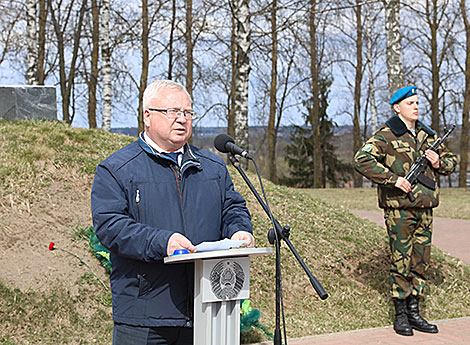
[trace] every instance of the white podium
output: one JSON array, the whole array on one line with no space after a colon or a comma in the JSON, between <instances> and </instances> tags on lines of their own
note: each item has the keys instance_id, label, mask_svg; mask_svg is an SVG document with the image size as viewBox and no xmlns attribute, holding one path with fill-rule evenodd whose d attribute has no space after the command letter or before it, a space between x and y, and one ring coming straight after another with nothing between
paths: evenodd
<instances>
[{"instance_id":1,"label":"white podium","mask_svg":"<svg viewBox=\"0 0 470 345\"><path fill-rule=\"evenodd\" d=\"M201 345L240 345L240 299L249 299L250 263L250 257L274 253L272 248L242 248L218 251L212 251L190 254L186 254L167 257L163 260L167 264L175 263L194 262L195 267L194 292L194 344Z\"/></svg>"}]
</instances>

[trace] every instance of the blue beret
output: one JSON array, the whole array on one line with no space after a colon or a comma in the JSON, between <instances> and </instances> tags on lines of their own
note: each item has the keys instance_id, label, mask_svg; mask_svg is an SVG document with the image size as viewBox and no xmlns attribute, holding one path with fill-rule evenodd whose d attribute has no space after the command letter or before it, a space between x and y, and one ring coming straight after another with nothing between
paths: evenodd
<instances>
[{"instance_id":1,"label":"blue beret","mask_svg":"<svg viewBox=\"0 0 470 345\"><path fill-rule=\"evenodd\" d=\"M392 96L389 103L390 104L392 105L397 103L404 99L417 94L417 87L415 86L407 86L397 90Z\"/></svg>"}]
</instances>

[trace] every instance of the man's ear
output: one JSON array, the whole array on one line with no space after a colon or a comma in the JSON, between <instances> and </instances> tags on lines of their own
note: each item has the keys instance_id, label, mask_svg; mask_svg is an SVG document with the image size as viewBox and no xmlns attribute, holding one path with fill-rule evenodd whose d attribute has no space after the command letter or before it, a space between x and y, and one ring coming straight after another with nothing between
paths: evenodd
<instances>
[{"instance_id":1,"label":"man's ear","mask_svg":"<svg viewBox=\"0 0 470 345\"><path fill-rule=\"evenodd\" d=\"M147 109L145 110L144 111L143 116L143 120L146 127L149 127L150 125L150 113Z\"/></svg>"},{"instance_id":2,"label":"man's ear","mask_svg":"<svg viewBox=\"0 0 470 345\"><path fill-rule=\"evenodd\" d=\"M399 104L395 103L397 104L393 104L393 108L396 113L399 114L400 112L400 108Z\"/></svg>"}]
</instances>

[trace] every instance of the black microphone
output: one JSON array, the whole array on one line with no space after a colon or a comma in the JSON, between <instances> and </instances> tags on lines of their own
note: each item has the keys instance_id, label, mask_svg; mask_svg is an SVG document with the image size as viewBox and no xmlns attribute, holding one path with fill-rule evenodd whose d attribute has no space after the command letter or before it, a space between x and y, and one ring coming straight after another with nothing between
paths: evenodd
<instances>
[{"instance_id":1,"label":"black microphone","mask_svg":"<svg viewBox=\"0 0 470 345\"><path fill-rule=\"evenodd\" d=\"M236 145L234 139L228 135L224 134L219 134L214 140L214 145L217 150L223 153L231 153L234 155L239 155L247 159L253 160L253 157L245 150Z\"/></svg>"}]
</instances>

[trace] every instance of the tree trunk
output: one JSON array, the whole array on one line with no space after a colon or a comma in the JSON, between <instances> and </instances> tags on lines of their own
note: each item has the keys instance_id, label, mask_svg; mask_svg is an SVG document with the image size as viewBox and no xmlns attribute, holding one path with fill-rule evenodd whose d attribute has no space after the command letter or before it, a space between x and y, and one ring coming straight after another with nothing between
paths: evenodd
<instances>
[{"instance_id":1,"label":"tree trunk","mask_svg":"<svg viewBox=\"0 0 470 345\"><path fill-rule=\"evenodd\" d=\"M313 166L314 170L313 177L313 188L321 188L322 184L322 177L323 173L321 140L320 123L319 86L319 79L316 42L316 27L315 18L316 0L311 0L310 3L309 24L310 42L310 63L311 81L312 105L309 117L312 131L313 149Z\"/></svg>"},{"instance_id":2,"label":"tree trunk","mask_svg":"<svg viewBox=\"0 0 470 345\"><path fill-rule=\"evenodd\" d=\"M101 39L102 66L103 84L103 99L102 122L101 128L106 131L111 131L111 120L112 98L111 63L111 58L110 35L109 31L110 13L110 0L103 0L102 8Z\"/></svg>"},{"instance_id":3,"label":"tree trunk","mask_svg":"<svg viewBox=\"0 0 470 345\"><path fill-rule=\"evenodd\" d=\"M372 26L371 28L372 20L372 14L370 10L371 3L370 5L366 5L367 15L366 27L367 47L367 62L369 77L369 90L370 110L371 134L374 134L376 131L376 124L377 112L375 100L375 92L374 79L373 66L372 43Z\"/></svg>"},{"instance_id":4,"label":"tree trunk","mask_svg":"<svg viewBox=\"0 0 470 345\"><path fill-rule=\"evenodd\" d=\"M469 124L470 100L470 23L466 14L466 0L460 0L460 6L465 28L466 38L465 46L466 50L465 71L465 79L464 100L462 116L462 128L460 142L460 155L459 178L459 188L467 188L466 180L467 178L468 152L469 132L470 127Z\"/></svg>"},{"instance_id":5,"label":"tree trunk","mask_svg":"<svg viewBox=\"0 0 470 345\"><path fill-rule=\"evenodd\" d=\"M276 158L276 144L275 121L277 113L277 76L278 78L277 67L278 52L277 43L277 25L276 21L277 13L277 0L273 0L271 10L271 19L272 41L271 77L270 98L270 108L267 131L268 147L268 174L269 178L272 182L277 183Z\"/></svg>"},{"instance_id":6,"label":"tree trunk","mask_svg":"<svg viewBox=\"0 0 470 345\"><path fill-rule=\"evenodd\" d=\"M353 135L353 155L359 150L362 144L361 140L360 127L361 99L361 88L363 73L363 63L362 59L363 49L363 37L362 16L360 2L361 1L357 0L358 6L354 8L356 16L356 55L355 76L354 99ZM354 187L362 187L362 177L359 173L355 172L354 177Z\"/></svg>"},{"instance_id":7,"label":"tree trunk","mask_svg":"<svg viewBox=\"0 0 470 345\"><path fill-rule=\"evenodd\" d=\"M186 88L192 100L193 96L193 48L194 50L192 39L192 0L186 0L186 30L185 34L186 48Z\"/></svg>"},{"instance_id":8,"label":"tree trunk","mask_svg":"<svg viewBox=\"0 0 470 345\"><path fill-rule=\"evenodd\" d=\"M99 25L100 25L99 21L100 11L98 5L97 0L91 0L92 10L92 42L91 63L91 67L89 83L88 88L88 120L89 128L97 128L96 113L96 107L97 101L96 96L96 92L98 80L98 71L99 49L100 42L99 41Z\"/></svg>"},{"instance_id":9,"label":"tree trunk","mask_svg":"<svg viewBox=\"0 0 470 345\"><path fill-rule=\"evenodd\" d=\"M26 17L26 34L27 44L26 67L27 67L26 74L26 83L29 85L34 85L38 83L36 79L37 75L36 71L37 65L37 46L36 23L36 0L27 0L26 5L27 10Z\"/></svg>"},{"instance_id":10,"label":"tree trunk","mask_svg":"<svg viewBox=\"0 0 470 345\"><path fill-rule=\"evenodd\" d=\"M62 32L54 11L52 7L52 0L47 0L49 9L55 32L57 40L59 61L59 82L62 101L62 120L67 123L71 123L69 116L69 97L70 95L66 86L66 78L64 49L64 40Z\"/></svg>"},{"instance_id":11,"label":"tree trunk","mask_svg":"<svg viewBox=\"0 0 470 345\"><path fill-rule=\"evenodd\" d=\"M433 7L429 8L429 3L430 2L426 1L426 13L430 30L430 39L431 47L430 58L431 62L432 84L432 89L431 93L432 97L430 101L432 122L431 123L431 127L438 133L440 132L439 105L439 90L440 86L439 75L440 69L438 65L437 30L439 25L437 17L437 0L432 0L432 6Z\"/></svg>"},{"instance_id":12,"label":"tree trunk","mask_svg":"<svg viewBox=\"0 0 470 345\"><path fill-rule=\"evenodd\" d=\"M45 77L44 69L45 57L46 30L47 15L46 2L45 0L38 0L39 8L39 18L38 22L39 26L38 31L38 46L37 69L37 83L40 85L44 85Z\"/></svg>"},{"instance_id":13,"label":"tree trunk","mask_svg":"<svg viewBox=\"0 0 470 345\"><path fill-rule=\"evenodd\" d=\"M385 24L387 44L386 47L386 59L387 63L388 77L390 96L399 88L403 86L404 81L402 67L401 48L401 37L399 19L399 10L400 4L399 0L384 0L385 12Z\"/></svg>"},{"instance_id":14,"label":"tree trunk","mask_svg":"<svg viewBox=\"0 0 470 345\"><path fill-rule=\"evenodd\" d=\"M238 73L237 60L237 49L235 39L236 29L236 25L235 14L233 10L231 18L232 25L230 50L231 56L231 77L230 92L228 102L227 127L227 134L232 137L236 136L235 135L235 98L234 100L235 92L235 85Z\"/></svg>"},{"instance_id":15,"label":"tree trunk","mask_svg":"<svg viewBox=\"0 0 470 345\"><path fill-rule=\"evenodd\" d=\"M18 23L22 21L24 16L23 8L18 7L14 7L10 5L3 6L3 2L0 2L0 10L9 12L10 18L3 23L3 35L1 35L0 52L0 66L4 61L10 51L14 51L14 47L17 39L15 27L18 27Z\"/></svg>"},{"instance_id":16,"label":"tree trunk","mask_svg":"<svg viewBox=\"0 0 470 345\"><path fill-rule=\"evenodd\" d=\"M249 4L249 0L234 0L233 2L235 21L235 35L234 35L236 50L236 54L237 76L235 80L234 101L234 110L235 114L234 123L234 136L235 140L239 146L248 149L249 145L248 134L248 95L250 64L249 58L250 42L250 27Z\"/></svg>"},{"instance_id":17,"label":"tree trunk","mask_svg":"<svg viewBox=\"0 0 470 345\"><path fill-rule=\"evenodd\" d=\"M169 59L168 64L169 62L168 69L168 80L172 80L173 60L173 48L174 36L176 17L176 0L172 0L172 13L170 30L169 45Z\"/></svg>"},{"instance_id":18,"label":"tree trunk","mask_svg":"<svg viewBox=\"0 0 470 345\"><path fill-rule=\"evenodd\" d=\"M148 0L142 0L142 59L141 65L142 65L141 75L139 89L139 94L138 117L138 131L139 133L144 130L143 113L143 94L147 85L149 62L149 51L148 47L149 37L149 29L148 6Z\"/></svg>"},{"instance_id":19,"label":"tree trunk","mask_svg":"<svg viewBox=\"0 0 470 345\"><path fill-rule=\"evenodd\" d=\"M85 12L87 3L87 0L83 0L78 15L78 19L77 26L74 30L72 54L70 59L68 76L66 75L65 46L64 37L61 26L59 23L52 6L52 0L48 0L48 5L57 39L59 60L59 82L61 90L62 103L63 121L69 124L73 123L73 114L71 117L69 109L71 94L74 82L76 63L78 56L79 45L81 36L81 31ZM69 18L69 14L71 13L73 4L71 4L68 11L67 18Z\"/></svg>"}]
</instances>

